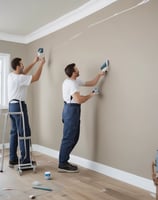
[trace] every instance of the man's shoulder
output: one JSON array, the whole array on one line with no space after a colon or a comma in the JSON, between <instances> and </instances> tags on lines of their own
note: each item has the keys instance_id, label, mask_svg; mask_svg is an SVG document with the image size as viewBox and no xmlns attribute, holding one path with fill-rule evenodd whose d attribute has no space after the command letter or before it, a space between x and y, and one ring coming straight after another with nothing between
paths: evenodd
<instances>
[{"instance_id":1,"label":"man's shoulder","mask_svg":"<svg viewBox=\"0 0 158 200\"><path fill-rule=\"evenodd\" d=\"M75 82L76 81L68 78L64 80L63 83L67 83L70 84Z\"/></svg>"},{"instance_id":2,"label":"man's shoulder","mask_svg":"<svg viewBox=\"0 0 158 200\"><path fill-rule=\"evenodd\" d=\"M65 86L74 84L72 83L74 82L70 79L65 79L63 82L64 87Z\"/></svg>"},{"instance_id":3,"label":"man's shoulder","mask_svg":"<svg viewBox=\"0 0 158 200\"><path fill-rule=\"evenodd\" d=\"M11 78L16 76L16 74L12 72L11 71L8 75L8 77L10 77Z\"/></svg>"},{"instance_id":4,"label":"man's shoulder","mask_svg":"<svg viewBox=\"0 0 158 200\"><path fill-rule=\"evenodd\" d=\"M74 80L70 79L65 79L63 82L63 84L73 84L71 85L76 84L80 84L82 81L79 79Z\"/></svg>"}]
</instances>

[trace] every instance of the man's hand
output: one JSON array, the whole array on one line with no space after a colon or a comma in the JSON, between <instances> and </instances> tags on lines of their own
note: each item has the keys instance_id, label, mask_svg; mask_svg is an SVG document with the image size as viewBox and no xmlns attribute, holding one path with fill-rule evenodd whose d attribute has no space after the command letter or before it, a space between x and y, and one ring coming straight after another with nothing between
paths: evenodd
<instances>
[{"instance_id":1,"label":"man's hand","mask_svg":"<svg viewBox=\"0 0 158 200\"><path fill-rule=\"evenodd\" d=\"M101 71L99 73L100 78L101 76L105 76L105 72Z\"/></svg>"},{"instance_id":2,"label":"man's hand","mask_svg":"<svg viewBox=\"0 0 158 200\"><path fill-rule=\"evenodd\" d=\"M43 65L45 62L45 57L43 57L39 58L39 59Z\"/></svg>"},{"instance_id":3,"label":"man's hand","mask_svg":"<svg viewBox=\"0 0 158 200\"><path fill-rule=\"evenodd\" d=\"M33 61L34 65L35 64L39 61L39 57L37 56L36 56Z\"/></svg>"}]
</instances>

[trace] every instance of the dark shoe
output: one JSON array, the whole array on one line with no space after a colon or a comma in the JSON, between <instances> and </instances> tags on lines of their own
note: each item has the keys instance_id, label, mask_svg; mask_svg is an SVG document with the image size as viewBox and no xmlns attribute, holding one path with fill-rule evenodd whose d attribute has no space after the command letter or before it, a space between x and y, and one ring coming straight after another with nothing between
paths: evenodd
<instances>
[{"instance_id":1,"label":"dark shoe","mask_svg":"<svg viewBox=\"0 0 158 200\"><path fill-rule=\"evenodd\" d=\"M32 165L34 166L38 166L37 165L36 161L32 161Z\"/></svg>"},{"instance_id":2,"label":"dark shoe","mask_svg":"<svg viewBox=\"0 0 158 200\"><path fill-rule=\"evenodd\" d=\"M18 164L18 160L14 160L16 161L9 161L9 166L10 168L14 168L14 166Z\"/></svg>"},{"instance_id":3,"label":"dark shoe","mask_svg":"<svg viewBox=\"0 0 158 200\"><path fill-rule=\"evenodd\" d=\"M37 165L36 161L32 161L29 163L20 163L18 167L18 169L25 170L23 171L34 169Z\"/></svg>"},{"instance_id":4,"label":"dark shoe","mask_svg":"<svg viewBox=\"0 0 158 200\"><path fill-rule=\"evenodd\" d=\"M20 165L25 167L28 166L37 166L37 165L36 161L32 161L30 162L24 163L20 163Z\"/></svg>"},{"instance_id":5,"label":"dark shoe","mask_svg":"<svg viewBox=\"0 0 158 200\"><path fill-rule=\"evenodd\" d=\"M37 161L32 161L34 160L30 161L26 161L22 162L20 159L20 164L35 164L36 162Z\"/></svg>"},{"instance_id":6,"label":"dark shoe","mask_svg":"<svg viewBox=\"0 0 158 200\"><path fill-rule=\"evenodd\" d=\"M74 173L79 172L78 167L67 162L68 163L60 164L59 163L58 172L63 172Z\"/></svg>"}]
</instances>

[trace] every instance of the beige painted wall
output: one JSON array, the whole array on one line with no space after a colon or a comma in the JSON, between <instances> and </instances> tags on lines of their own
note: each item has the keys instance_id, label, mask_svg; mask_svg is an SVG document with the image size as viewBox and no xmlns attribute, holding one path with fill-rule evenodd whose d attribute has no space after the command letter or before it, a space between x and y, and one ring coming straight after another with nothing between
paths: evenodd
<instances>
[{"instance_id":1,"label":"beige painted wall","mask_svg":"<svg viewBox=\"0 0 158 200\"><path fill-rule=\"evenodd\" d=\"M82 105L81 128L80 141L72 153L76 155L91 160L147 178L151 179L151 163L154 158L156 150L158 147L158 111L157 107L158 97L158 61L157 57L158 47L158 28L157 24L158 18L158 0L152 0L148 3L138 7L133 7L140 2L140 0L122 0L80 21L37 41L33 42L27 46L28 60L31 61L36 49L40 47L44 47L47 61L43 72L40 81L31 86L32 92L30 97L32 113L31 122L33 142L59 151L62 134L61 114L63 105L61 90L62 83L65 78L64 71L64 66L72 62L76 62L80 70L82 80L88 80L95 76L105 59L109 57L111 67L107 76L99 84L102 91L102 96L97 96ZM128 11L114 17L108 18L124 10ZM81 89L84 95L92 89Z\"/></svg>"}]
</instances>

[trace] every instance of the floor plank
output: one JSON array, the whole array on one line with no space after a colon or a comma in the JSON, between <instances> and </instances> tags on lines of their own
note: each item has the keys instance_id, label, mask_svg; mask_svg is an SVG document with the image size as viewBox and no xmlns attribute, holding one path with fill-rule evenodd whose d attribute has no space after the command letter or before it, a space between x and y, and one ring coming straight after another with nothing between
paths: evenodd
<instances>
[{"instance_id":1,"label":"floor plank","mask_svg":"<svg viewBox=\"0 0 158 200\"><path fill-rule=\"evenodd\" d=\"M16 169L12 169L8 167L8 156L5 152L4 172L0 174L0 200L10 200L8 199L24 200L29 199L29 195L35 195L35 198L41 200L46 200L50 199L55 200L99 200L154 200L155 198L151 196L149 192L143 190L108 177L101 174L85 168L79 166L80 172L78 173L57 173L57 160L50 157L42 154L38 152L33 152L37 162L37 172L35 173L31 170L27 171L23 171L21 177L18 173ZM32 188L32 184L34 181L38 181L44 186L52 189L52 191L46 191ZM44 175L44 171L50 171L52 175L52 180L45 180Z\"/></svg>"}]
</instances>

